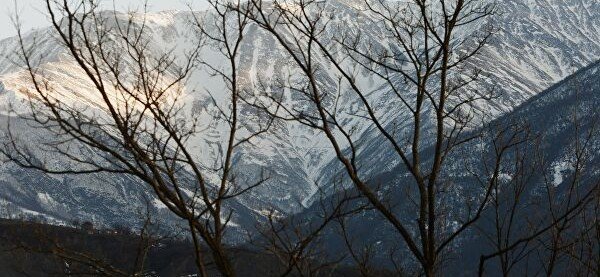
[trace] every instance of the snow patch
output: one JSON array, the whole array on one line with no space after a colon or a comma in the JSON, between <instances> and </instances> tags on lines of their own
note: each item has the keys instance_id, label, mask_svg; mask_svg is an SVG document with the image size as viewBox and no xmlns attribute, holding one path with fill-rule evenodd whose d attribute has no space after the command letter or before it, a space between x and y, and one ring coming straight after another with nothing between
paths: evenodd
<instances>
[{"instance_id":1,"label":"snow patch","mask_svg":"<svg viewBox=\"0 0 600 277\"><path fill-rule=\"evenodd\" d=\"M162 201L156 198L154 198L151 203L152 203L153 206L160 210L162 209L166 209L167 207Z\"/></svg>"},{"instance_id":2,"label":"snow patch","mask_svg":"<svg viewBox=\"0 0 600 277\"><path fill-rule=\"evenodd\" d=\"M553 178L553 182L552 182L554 186L555 187L559 186L564 180L566 174L573 170L572 164L567 161L559 161L561 162L557 162L553 163L552 167L553 175L552 173Z\"/></svg>"}]
</instances>

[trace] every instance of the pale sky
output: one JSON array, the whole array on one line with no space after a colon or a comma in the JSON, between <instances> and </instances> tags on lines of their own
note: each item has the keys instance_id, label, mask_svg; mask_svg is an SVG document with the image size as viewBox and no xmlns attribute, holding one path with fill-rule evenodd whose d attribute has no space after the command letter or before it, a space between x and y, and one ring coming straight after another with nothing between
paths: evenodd
<instances>
[{"instance_id":1,"label":"pale sky","mask_svg":"<svg viewBox=\"0 0 600 277\"><path fill-rule=\"evenodd\" d=\"M20 16L24 30L28 31L34 28L49 26L48 20L44 13L45 7L45 0L16 0L17 4L17 10ZM205 0L148 0L149 7L151 11L173 10L189 10L187 3L192 3L193 9L201 9L206 7ZM17 34L11 20L15 13L14 0L0 0L0 40ZM113 1L118 9L125 10L129 8L138 9L142 7L145 0L100 0L112 8Z\"/></svg>"}]
</instances>

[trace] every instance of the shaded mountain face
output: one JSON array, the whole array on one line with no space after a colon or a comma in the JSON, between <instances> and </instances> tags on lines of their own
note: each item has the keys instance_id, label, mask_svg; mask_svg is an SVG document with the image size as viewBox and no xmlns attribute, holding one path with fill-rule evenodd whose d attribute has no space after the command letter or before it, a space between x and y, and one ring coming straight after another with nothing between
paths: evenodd
<instances>
[{"instance_id":1,"label":"shaded mountain face","mask_svg":"<svg viewBox=\"0 0 600 277\"><path fill-rule=\"evenodd\" d=\"M511 110L519 104L600 57L600 18L593 16L600 11L600 4L595 1L578 0L566 2L557 0L537 1L514 0L498 2L500 12L491 22L497 29L497 33L487 48L471 62L484 71L485 81L472 89L484 91L493 85L499 97L489 102L480 102L479 110L490 110L489 116L496 117ZM169 218L168 212L140 181L132 177L109 174L54 176L20 168L12 163L0 164L0 198L10 211L45 217L58 223L75 219L92 220L100 224L129 224L141 220L140 213L147 205L171 226L178 221ZM272 175L269 182L230 204L237 211L233 222L241 229L252 225L261 218L262 210L273 207L286 214L301 212L315 200L316 184L327 184L340 168L323 137L304 127L289 123L279 123L269 134L261 137L250 147L244 147L235 157L237 175L245 177L250 180L258 178L261 171L266 169ZM35 42L39 50L35 53L45 54L42 65L47 78L63 93L62 100L97 109L93 88L56 40L51 29L40 29L27 34L24 43L31 45ZM250 26L240 56L242 84L250 88L260 81L273 80L291 68L290 61L270 36L254 26ZM149 32L157 51L174 48L176 53L182 53L196 42L194 33L189 27L193 15L189 12L164 12L148 15L147 20ZM0 103L10 103L19 111L25 111L27 100L25 90L31 87L26 71L12 63L18 42L14 37L0 42ZM203 125L210 126L214 123L211 118L215 111L207 91L211 91L217 102L227 100L223 93L224 83L206 70L198 70L187 85L185 100L189 107L189 115L200 118ZM359 28L384 47L392 42L385 42L384 32L356 7L360 1L328 1L326 8L334 12L334 25L327 36ZM361 126L359 135L366 146L362 151L363 163L367 164L384 161L389 167L370 166L365 174L377 176L395 168L398 161L370 130L370 126ZM227 131L223 129L211 128L191 142L199 161L208 164L218 158L215 142L222 141ZM388 98L390 92L380 89L381 83L365 73L359 76L361 85L374 91L372 98L396 120L404 114ZM46 139L44 131L30 128L8 113L6 105L0 109L3 131L9 121L16 131L26 135L24 143L35 145L37 141ZM319 60L323 67L318 81L335 92L337 74L324 61ZM223 66L224 62L217 50L210 47L202 51L202 58L214 66ZM70 165L68 160L56 160L45 152L36 153L39 159L62 165ZM342 105L347 109L353 109L356 100L349 98ZM200 12L194 15L210 17L210 13ZM95 155L87 149L81 149L82 154Z\"/></svg>"},{"instance_id":2,"label":"shaded mountain face","mask_svg":"<svg viewBox=\"0 0 600 277\"><path fill-rule=\"evenodd\" d=\"M479 139L459 147L449 156L441 175L438 208L442 213L438 228L447 236L470 218L485 192L482 181L491 177L496 152L513 134L525 141L518 146L507 150L501 163L498 178L498 188L499 201L510 201L517 191L521 191L509 240L515 241L529 235L540 226L547 226L551 224L549 212L551 208L557 213L566 212L568 205L600 184L600 114L597 107L600 103L600 61L597 61L538 94L474 132L484 135ZM453 276L471 276L476 274L480 257L494 252L495 210L490 202L477 224L462 234L447 248L445 274ZM355 250L371 247L372 263L379 265L393 266L390 255L394 249L407 249L397 231L377 211L365 211L349 218L346 224L347 236L354 239ZM374 176L370 181L378 195L386 195L395 214L411 227L410 232L416 237L418 233L415 217L418 211L414 204L417 188L405 167L400 165ZM543 236L537 240L514 251L539 251L535 257L514 265L514 272L536 272L543 270L545 255L537 243L548 238ZM334 257L338 253L343 253L346 246L338 228L333 224L321 241ZM316 204L296 216L303 222L325 212L322 204ZM409 252L395 251L397 263L411 269L415 262ZM565 274L571 270L568 260L557 261L557 272ZM495 276L501 272L498 264L493 262L487 265L486 273ZM511 202L505 202L498 207L500 217L509 214ZM330 203L342 198L339 194L334 194L319 203ZM569 225L581 227L585 223L575 220ZM348 209L364 204L363 200L357 200ZM549 190L554 198L552 204L548 204ZM568 231L564 239L568 241L574 233Z\"/></svg>"}]
</instances>

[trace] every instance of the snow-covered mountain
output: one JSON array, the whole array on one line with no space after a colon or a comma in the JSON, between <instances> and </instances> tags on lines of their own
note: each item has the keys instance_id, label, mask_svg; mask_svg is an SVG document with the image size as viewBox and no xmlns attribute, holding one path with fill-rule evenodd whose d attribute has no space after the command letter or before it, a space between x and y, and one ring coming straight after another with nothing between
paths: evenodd
<instances>
[{"instance_id":1,"label":"snow-covered mountain","mask_svg":"<svg viewBox=\"0 0 600 277\"><path fill-rule=\"evenodd\" d=\"M576 195L584 195L598 186L600 178L600 113L597 108L600 104L600 60L580 70L521 104L477 131L484 134L482 139L478 139L460 146L448 157L447 166L442 170L440 183L449 184L438 192L438 210L443 210L443 220L439 221L438 231L442 234L456 228L470 217L483 193L480 181L486 179L495 160L496 150L503 143L493 144L493 137L499 134L498 130L511 126L520 126L531 139L521 147L509 149L501 164L499 194L514 198L517 188L522 190L511 226L504 222L503 228L513 229L510 238L512 242L527 236L538 226L546 226L550 219L546 212L550 210L547 188L552 188L555 199L552 205L553 210L564 212L566 204L575 202L571 189L577 191ZM353 239L352 247L358 251L369 248L371 264L392 266L390 256L394 256L395 262L409 270L416 263L397 231L378 211L370 210L357 213L346 219L346 236ZM461 234L446 250L445 257L448 261L444 274L452 276L475 276L480 256L494 252L495 226L492 222L497 215L501 218L507 214L509 204L500 203L499 216L490 205L473 228ZM402 164L374 175L370 180L377 195L385 195L394 214L403 221L414 237L418 237L416 221L417 207L413 203L417 190L415 182ZM345 195L354 194L345 192L332 195L295 216L296 222L306 222L307 228L313 228L319 224L320 215L332 208L321 203L334 203ZM323 232L324 237L318 242L333 258L347 250L344 238L336 224L332 224ZM545 253L538 244L532 242L513 251L523 253L537 248L539 253L514 265L514 272L537 272L544 264ZM568 259L561 259L557 266L557 271L567 275L572 268ZM498 276L498 265L490 262L486 272L492 276ZM367 200L353 200L347 210L364 204ZM583 223L573 220L567 230L580 228ZM503 135L507 137L515 134L510 131ZM539 242L547 241L545 237L540 237ZM589 205L588 209L594 209L595 205ZM316 218L313 226L310 218ZM565 242L570 241L565 234Z\"/></svg>"},{"instance_id":2,"label":"snow-covered mountain","mask_svg":"<svg viewBox=\"0 0 600 277\"><path fill-rule=\"evenodd\" d=\"M484 71L487 83L481 86L495 86L500 97L490 102L481 103L480 109L490 110L493 116L498 116L511 110L519 104L600 57L600 2L589 0L511 0L498 2L500 12L492 22L499 30L490 44L473 62ZM0 164L0 200L13 210L43 215L57 222L67 222L73 219L92 220L100 224L126 224L140 218L140 211L147 202L154 203L153 209L159 213L168 214L138 180L110 174L60 176L47 175L8 164ZM282 124L237 154L236 159L238 173L252 179L264 168L272 174L269 183L253 190L234 204L239 215L233 223L250 227L263 209L273 207L285 213L299 212L312 202L317 183L329 183L328 177L338 171L339 166L323 138L307 128L293 124ZM36 43L39 55L44 54L42 66L47 78L62 92L61 99L91 107L97 107L92 86L57 42L50 27L26 33L25 42L30 45ZM240 55L242 80L249 87L261 80L273 79L290 67L290 63L274 39L254 26L250 26ZM14 63L18 42L15 37L0 41L0 115L3 131L8 117L5 104L10 103L18 109L27 102L26 91L30 86L26 72ZM148 30L158 51L173 48L180 54L193 45L195 37L190 29L191 11L152 13L146 17ZM325 8L334 11L334 26L329 35L353 28L365 30L373 40L385 45L383 33L360 8L360 0L328 0ZM224 86L223 82L205 71L195 73L187 87L185 98L194 115L203 118L201 122L210 126L210 99L205 91L211 91L219 101L219 92ZM389 161L387 168L372 167L366 174L376 175L394 167L397 162L366 126L362 126L361 140L368 146L364 150L368 159ZM192 142L199 160L208 163L216 158L214 142L219 141L225 133L216 127ZM363 74L359 83L367 89L376 92L373 97L391 113L399 111L392 106L394 101L386 101L386 91L379 90L380 84L369 75ZM10 124L27 137L30 144L45 139L43 131L32 129L13 117ZM202 51L202 58L215 66L222 66L223 61L215 48ZM322 70L319 81L335 90L336 77L332 70ZM353 99L345 99L343 106L349 109L353 107ZM54 157L44 157L45 153L35 153L48 162ZM52 161L65 166L69 161ZM199 12L195 15L205 16L208 12ZM327 63L321 61L324 68L329 69Z\"/></svg>"}]
</instances>

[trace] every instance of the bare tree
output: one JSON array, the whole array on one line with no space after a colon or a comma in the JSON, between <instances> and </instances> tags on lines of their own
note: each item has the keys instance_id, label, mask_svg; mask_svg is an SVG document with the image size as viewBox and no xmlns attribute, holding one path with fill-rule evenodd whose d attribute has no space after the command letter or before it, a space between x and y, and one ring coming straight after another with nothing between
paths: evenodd
<instances>
[{"instance_id":1,"label":"bare tree","mask_svg":"<svg viewBox=\"0 0 600 277\"><path fill-rule=\"evenodd\" d=\"M483 94L464 97L460 90L477 80L479 72L475 70L471 73L465 68L467 59L477 54L491 35L490 30L461 39L454 34L465 26L484 19L493 12L494 6L476 1L460 1L432 3L424 1L410 1L402 4L391 1L364 1L365 11L374 18L372 23L382 27L391 44L397 45L400 49L387 45L376 48L374 41L362 37L357 30L329 39L323 34L336 34L330 19L334 17L323 2L301 1L253 1L253 21L272 35L295 62L301 81L282 83L283 88L310 105L308 109L299 109L289 105L282 94L261 94L248 101L266 110L279 119L298 122L322 132L327 138L352 183L396 230L427 276L434 276L438 263L438 256L454 239L480 216L479 211L462 226L449 233L437 231L443 223L438 219L440 177L446 158L455 147L471 140L479 135L465 136L465 131L474 116L468 108L470 103L488 96ZM400 218L367 182L367 176L362 175L359 157L362 151L355 131L357 127L347 123L347 117L362 118L369 126L402 162L413 178L417 188L417 226ZM385 85L385 90L392 92L406 117L389 114L377 109L370 92L358 83L355 69L357 66L378 77ZM324 64L331 65L340 82L337 94L325 86L317 73L325 70ZM347 94L360 105L359 111L349 115L337 106L342 94ZM397 120L409 120L412 124L409 135L402 137L397 135L393 127ZM433 140L432 159L424 157L428 140ZM487 202L487 193L485 199L481 199L475 210L481 210ZM424 127L429 122L433 123L433 128ZM355 66L346 64L349 58ZM419 230L416 235L411 230ZM426 132L433 135L422 135Z\"/></svg>"},{"instance_id":2,"label":"bare tree","mask_svg":"<svg viewBox=\"0 0 600 277\"><path fill-rule=\"evenodd\" d=\"M384 30L382 35L364 33L355 28L341 29L327 1L289 0L209 1L213 12L205 18L193 17L199 40L183 57L174 55L172 50L156 49L149 37L144 14L114 15L111 20L97 12L98 4L90 0L74 1L46 0L47 10L59 40L88 81L98 102L97 107L86 109L58 97L64 91L45 77L35 45L28 47L19 31L21 58L31 80L32 88L22 90L29 98L29 113L19 115L25 120L52 133L55 139L35 147L73 161L77 168L57 168L37 159L31 150L13 132L0 152L21 166L55 174L81 174L106 172L130 175L146 183L171 212L187 222L196 251L196 263L202 277L209 274L202 246L206 245L219 272L225 276L235 276L235 271L224 239L234 212L226 204L266 181L266 176L250 181L237 179L233 161L238 147L265 133L275 120L304 125L325 137L349 185L337 197L320 199L321 212L310 225L292 218L281 218L274 212L267 215L267 225L260 229L263 249L277 258L283 266L282 275L316 275L331 264L314 262L325 255L318 246L321 235L332 223L338 223L347 251L340 257L353 259L362 275L374 274L369 264L373 250L355 248L345 219L356 213L373 209L396 234L414 262L417 275L438 276L457 240L475 227L482 217L490 212L496 214L494 239L494 252L480 258L479 271L482 275L487 260L499 258L504 273L508 274L514 264L529 256L528 244L551 234L550 244L542 243L556 254L558 249L583 260L587 258L562 243L565 227L577 217L591 227L579 237L589 239L594 222L585 207L595 199L593 190L572 199L565 208L551 209L551 219L531 228L531 232L516 238L512 235L513 218L519 216L532 171L528 166L529 153L520 151L531 147L528 129L516 124L495 129L479 128L486 113L477 108L495 96L492 90L478 91L482 71L473 60L494 33L487 20L495 11L494 3L474 0L406 1L366 0L358 7L368 22ZM224 81L227 100L210 99L217 111L213 122L224 125L228 133L218 145L218 157L207 164L193 150L190 143L202 137L204 125L182 102L190 76L199 68L204 68ZM270 35L292 65L270 80L261 79L254 89L240 86L239 57L246 30L252 24ZM451 212L452 194L462 190L447 173L453 160L474 160L466 149L483 141L491 141L491 150L483 155L483 166L472 172L476 179L463 205ZM373 166L387 167L397 161L401 165L392 167L408 176L402 183L386 180L376 183ZM202 49L217 49L227 63L224 67L199 59ZM257 122L251 123L241 114L242 106L256 109L269 117L256 116ZM515 177L508 185L503 182L504 167L512 161ZM86 147L99 153L90 160L78 154L78 147ZM367 141L378 146L377 153L366 152L365 133L374 139ZM377 88L363 84L364 74L376 80ZM556 257L551 254L546 272L552 272ZM323 77L322 71L332 75L334 80ZM549 189L549 204L556 202ZM397 265L398 273L404 272L404 265ZM389 253L393 262L396 252Z\"/></svg>"},{"instance_id":3,"label":"bare tree","mask_svg":"<svg viewBox=\"0 0 600 277\"><path fill-rule=\"evenodd\" d=\"M273 210L267 214L267 223L259 226L259 236L253 237L249 240L265 252L276 257L280 265L278 276L319 276L335 274L343 259L349 258L346 252L333 256L325 249L326 245L322 242L328 238L323 234L336 222L343 222L346 217L368 210L368 205L362 196L358 193L339 189L332 196L324 191L317 192L319 196L310 212L297 215L284 216Z\"/></svg>"},{"instance_id":4,"label":"bare tree","mask_svg":"<svg viewBox=\"0 0 600 277\"><path fill-rule=\"evenodd\" d=\"M492 196L490 220L494 228L481 230L482 235L486 237L493 246L493 252L481 256L480 261L479 275L483 276L486 262L497 261L503 276L508 276L517 268L526 273L554 275L561 270L579 268L578 273L582 275L596 274L599 270L590 265L599 260L590 249L598 247L598 240L594 240L598 220L593 216L597 211L600 183L594 180L585 180L586 172L594 171L592 164L593 143L598 138L597 115L589 115L592 121L584 125L580 120L579 111L581 107L578 84L573 88L576 100L569 123L574 133L568 135L573 144L565 145L565 161L560 161L563 167L569 168L571 172L563 180L549 175L548 169L556 170L556 165L547 164L546 150L543 146L544 134L528 134L528 140L511 151L510 158L502 167L504 178L495 182ZM535 178L542 178L541 187ZM563 175L562 171L553 173Z\"/></svg>"},{"instance_id":5,"label":"bare tree","mask_svg":"<svg viewBox=\"0 0 600 277\"><path fill-rule=\"evenodd\" d=\"M126 14L99 11L98 1L89 0L75 1L46 0L46 11L51 21L56 38L67 51L70 60L75 63L77 72L82 73L91 88L89 98L97 101L94 108L85 108L60 96L70 89L55 85L46 75L42 63L44 58L38 43L26 44L17 19L20 61L29 74L31 87L23 90L29 98L29 110L18 115L34 128L42 128L51 133L54 138L35 146L37 150L41 150L72 162L75 166L60 167L36 158L31 148L9 129L8 139L0 151L11 161L21 166L53 174L84 174L106 172L129 175L146 183L160 201L175 215L187 222L196 250L196 260L201 276L208 276L202 245L206 245L219 272L225 276L235 275L224 239L234 211L227 206L228 202L264 182L266 178L242 184L233 174L233 158L237 148L265 132L270 123L256 124L251 129L239 117L239 78L236 71L241 43L248 20L240 13L231 14L232 8L211 0L215 18L210 18L218 29L207 31L199 18L191 18L201 29L196 29L196 43L182 55L175 55L175 49L162 49L152 41L144 13L131 12ZM208 164L190 147L190 141L202 141L203 126L199 115L191 113L189 105L180 100L191 91L186 87L190 77L201 66L206 66L226 82L226 91L217 92L227 96L226 103L214 101L220 115L213 115L215 123L228 131L217 147L218 156ZM212 67L199 58L200 51L212 45L220 48L228 65L223 68ZM97 154L89 159L77 152L81 147L91 149ZM220 181L211 182L211 176Z\"/></svg>"},{"instance_id":6,"label":"bare tree","mask_svg":"<svg viewBox=\"0 0 600 277\"><path fill-rule=\"evenodd\" d=\"M273 1L252 0L252 21L269 33L294 63L289 74L276 79L275 83L261 82L255 94L245 97L245 101L264 110L279 120L296 122L318 131L326 138L352 185L398 234L425 276L436 276L455 240L473 228L494 201L505 163L524 145L530 145L526 130L516 124L496 130L494 134L486 134L486 127L480 132L473 131L487 114L477 108L495 97L493 90L477 90L482 73L473 59L488 42L494 31L488 20L495 12L494 2L461 0L451 1L362 1L362 10L368 23L377 26L385 32L379 37L351 27L346 32L335 19L337 10L328 6L327 2L305 0ZM491 137L493 154L484 158L492 160L486 172L473 172L479 178L480 190L461 207L453 207L458 213L448 213L450 192L461 188L451 187L452 179L445 175L449 158L471 153L464 148ZM377 150L393 152L393 160L398 160L412 179L403 184L390 183L375 187L370 183L373 164L363 164L363 160L373 162L382 156L382 152L370 153L366 151L360 129L374 138L368 142L385 144ZM373 89L361 82L361 72L376 78L380 87ZM382 187L406 191L401 199L388 199ZM356 263L365 266L365 259L348 247ZM580 210L568 209L560 213L560 217L569 217ZM519 202L522 190L516 190L510 201ZM382 106L377 94L389 96L385 101L392 104ZM337 81L334 87L323 75L332 74ZM532 234L536 237L548 230L543 227ZM587 197L575 201L577 207L586 203ZM353 102L352 108L348 109L343 102ZM458 226L448 226L452 222L457 222ZM414 222L406 218L417 218Z\"/></svg>"}]
</instances>

